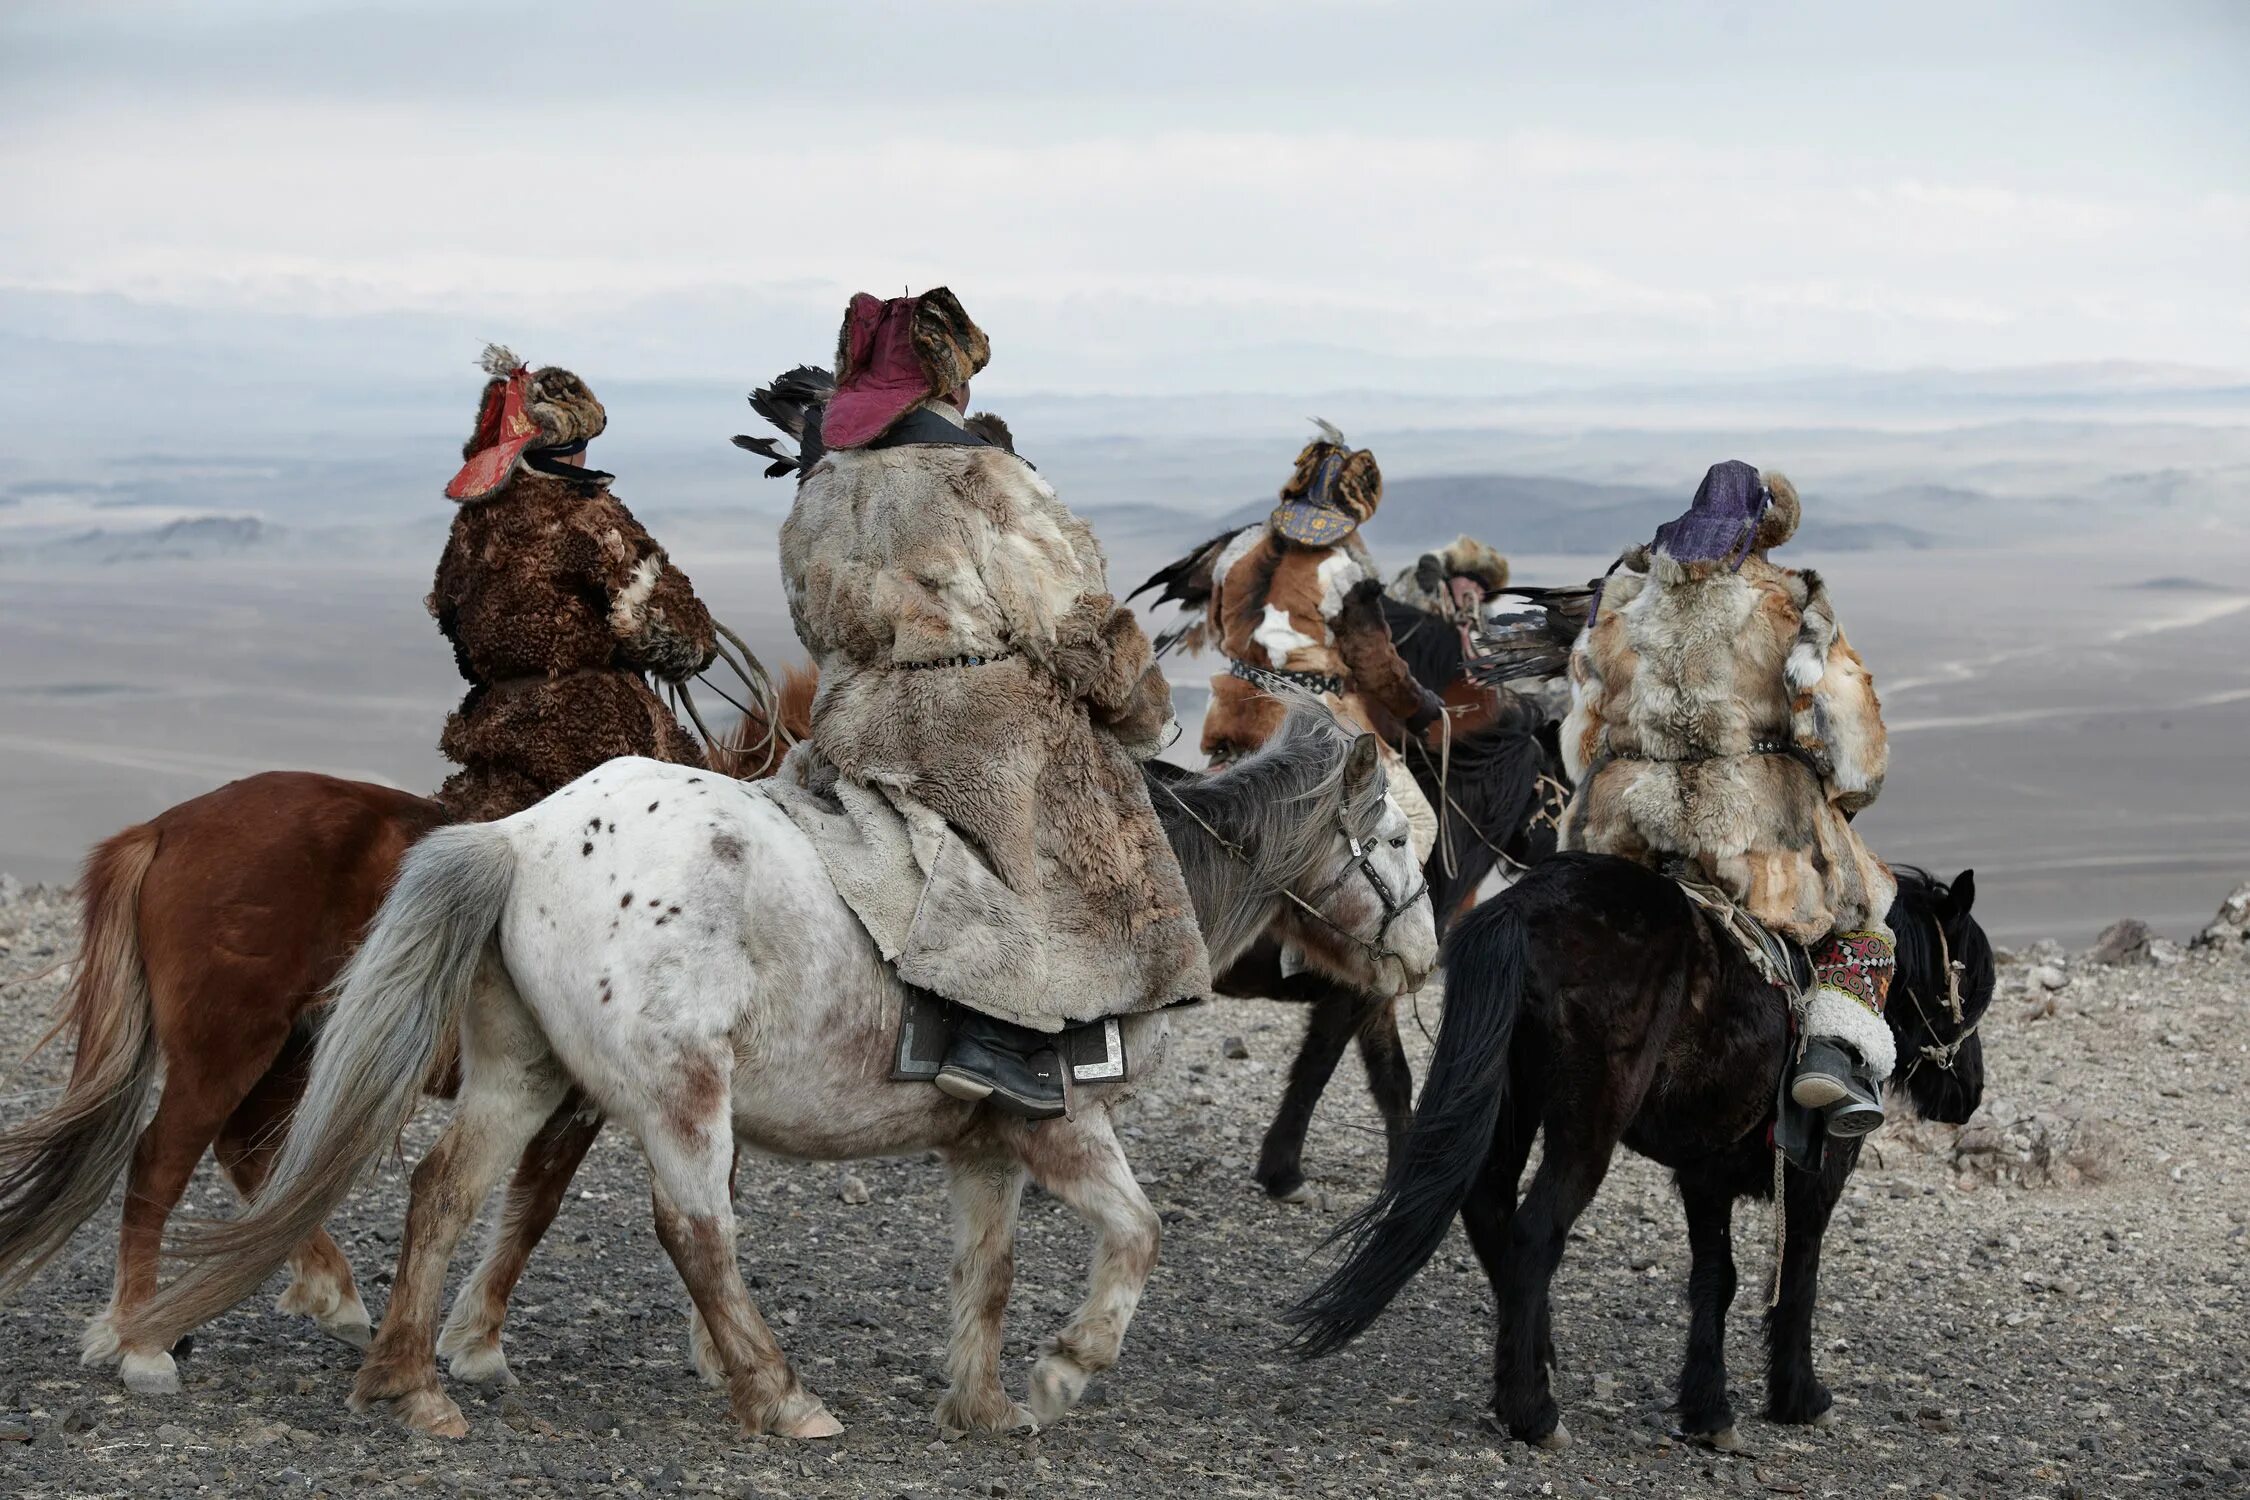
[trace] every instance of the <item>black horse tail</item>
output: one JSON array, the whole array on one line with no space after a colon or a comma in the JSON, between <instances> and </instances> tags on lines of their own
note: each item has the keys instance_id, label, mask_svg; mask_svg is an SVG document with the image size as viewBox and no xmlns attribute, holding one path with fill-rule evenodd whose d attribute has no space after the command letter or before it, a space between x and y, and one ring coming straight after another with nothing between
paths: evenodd
<instances>
[{"instance_id":1,"label":"black horse tail","mask_svg":"<svg viewBox=\"0 0 2250 1500\"><path fill-rule=\"evenodd\" d=\"M1466 916L1447 941L1445 1005L1429 1073L1410 1131L1377 1197L1336 1232L1350 1247L1343 1262L1285 1317L1297 1330L1292 1344L1307 1359L1337 1351L1366 1329L1437 1249L1470 1193L1493 1147L1496 1127L1507 1104L1513 1035L1525 1001L1528 927L1513 893L1505 893Z\"/></svg>"}]
</instances>

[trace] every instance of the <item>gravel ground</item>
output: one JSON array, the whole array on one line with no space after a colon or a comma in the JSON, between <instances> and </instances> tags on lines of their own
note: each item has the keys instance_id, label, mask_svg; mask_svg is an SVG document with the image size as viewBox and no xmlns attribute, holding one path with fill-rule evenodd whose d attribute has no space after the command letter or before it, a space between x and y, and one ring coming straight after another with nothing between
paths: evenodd
<instances>
[{"instance_id":1,"label":"gravel ground","mask_svg":"<svg viewBox=\"0 0 2250 1500\"><path fill-rule=\"evenodd\" d=\"M1127 1137L1167 1231L1164 1252L1119 1364L1063 1424L1031 1438L935 1440L948 1238L941 1173L919 1160L844 1167L757 1162L742 1172L742 1264L803 1374L848 1426L841 1440L813 1447L742 1437L684 1361L684 1297L649 1228L644 1170L628 1142L605 1136L518 1295L508 1344L523 1387L505 1395L452 1385L474 1428L460 1443L421 1439L343 1409L356 1354L264 1305L274 1293L202 1330L176 1398L140 1399L75 1360L77 1330L106 1298L116 1215L105 1214L0 1317L0 1491L32 1496L330 1493L854 1495L1193 1494L2121 1495L2156 1486L2250 1493L2250 1138L2243 1111L2250 1040L2250 951L2159 951L2113 968L2037 951L2009 966L1988 1027L1987 1108L1967 1128L1885 1127L1830 1235L1817 1339L1842 1421L1823 1433L1743 1420L1749 1455L1720 1456L1671 1439L1665 1409L1684 1336L1685 1233L1664 1174L1624 1157L1579 1228L1556 1284L1559 1395L1578 1445L1554 1457L1508 1442L1486 1424L1491 1302L1464 1240L1452 1240L1373 1332L1344 1357L1305 1367L1280 1354L1278 1313L1307 1282L1316 1242L1377 1183L1381 1137L1349 1063L1316 1121L1307 1162L1329 1199L1317 1208L1268 1204L1247 1175L1302 1021L1278 1005L1229 1001L1186 1015L1172 1066L1132 1107ZM1008 1352L1015 1379L1077 1300L1089 1239L1064 1208L1033 1190L1026 1203ZM73 950L77 909L61 891L0 886L0 976L22 976ZM335 1226L378 1316L403 1212L403 1169L393 1162L360 1188ZM1729 1345L1739 1406L1755 1410L1767 1217L1747 1205L1737 1220L1743 1286ZM60 980L0 990L0 1056L17 1057L40 1032ZM0 1081L0 1118L37 1109L68 1060L58 1048ZM210 1213L230 1202L207 1168L190 1201ZM410 1161L432 1137L434 1109L409 1134Z\"/></svg>"}]
</instances>

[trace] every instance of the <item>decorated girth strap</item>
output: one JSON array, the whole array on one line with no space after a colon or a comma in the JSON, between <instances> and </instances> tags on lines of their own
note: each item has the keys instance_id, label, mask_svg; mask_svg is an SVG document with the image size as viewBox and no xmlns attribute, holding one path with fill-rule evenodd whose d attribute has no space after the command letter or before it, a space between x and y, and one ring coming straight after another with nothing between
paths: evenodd
<instances>
[{"instance_id":1,"label":"decorated girth strap","mask_svg":"<svg viewBox=\"0 0 2250 1500\"><path fill-rule=\"evenodd\" d=\"M1835 933L1810 950L1817 986L1849 996L1878 1017L1882 1015L1896 964L1894 944L1881 933L1869 931Z\"/></svg>"}]
</instances>

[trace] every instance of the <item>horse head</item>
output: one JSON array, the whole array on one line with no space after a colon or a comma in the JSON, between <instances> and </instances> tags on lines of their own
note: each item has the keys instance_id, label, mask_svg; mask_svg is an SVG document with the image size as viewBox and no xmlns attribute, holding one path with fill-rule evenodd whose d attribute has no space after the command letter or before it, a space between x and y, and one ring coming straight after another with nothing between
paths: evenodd
<instances>
[{"instance_id":1,"label":"horse head","mask_svg":"<svg viewBox=\"0 0 2250 1500\"><path fill-rule=\"evenodd\" d=\"M1981 1102L1984 1074L1980 1024L1995 992L1995 962L1989 938L1971 913L1975 898L1974 871L1964 871L1949 884L1911 866L1898 868L1898 897L1889 919L1896 939L1898 967L1885 1011L1898 1045L1899 1066L1894 1081L1921 1117L1945 1123L1965 1123Z\"/></svg>"}]
</instances>

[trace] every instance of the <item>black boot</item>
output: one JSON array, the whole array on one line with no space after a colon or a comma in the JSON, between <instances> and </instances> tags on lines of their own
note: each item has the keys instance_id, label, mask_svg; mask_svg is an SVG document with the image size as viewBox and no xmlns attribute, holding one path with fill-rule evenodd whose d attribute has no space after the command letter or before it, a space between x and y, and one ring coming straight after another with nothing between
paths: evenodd
<instances>
[{"instance_id":1,"label":"black boot","mask_svg":"<svg viewBox=\"0 0 2250 1500\"><path fill-rule=\"evenodd\" d=\"M952 1097L971 1102L987 1101L1004 1112L1035 1121L1063 1116L1066 1106L1062 1060L1053 1039L1043 1033L962 1009L943 1065L933 1081L938 1088Z\"/></svg>"},{"instance_id":2,"label":"black boot","mask_svg":"<svg viewBox=\"0 0 2250 1500\"><path fill-rule=\"evenodd\" d=\"M1840 1140L1865 1135L1881 1125L1885 1117L1879 1089L1869 1082L1850 1048L1830 1038L1816 1036L1809 1039L1792 1078L1790 1097L1798 1105L1823 1111L1829 1135Z\"/></svg>"}]
</instances>

